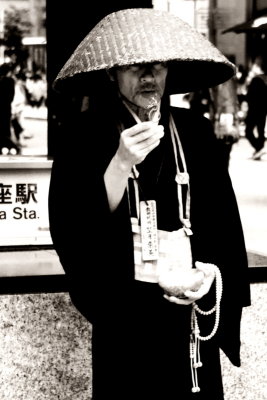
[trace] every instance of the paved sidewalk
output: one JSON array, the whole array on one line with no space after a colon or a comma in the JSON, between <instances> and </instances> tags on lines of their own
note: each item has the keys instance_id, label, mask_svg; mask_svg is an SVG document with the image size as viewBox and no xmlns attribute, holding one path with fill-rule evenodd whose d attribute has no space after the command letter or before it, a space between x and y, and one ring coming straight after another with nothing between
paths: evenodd
<instances>
[{"instance_id":1,"label":"paved sidewalk","mask_svg":"<svg viewBox=\"0 0 267 400\"><path fill-rule=\"evenodd\" d=\"M255 161L251 158L253 150L245 138L241 138L233 147L231 154L229 169L236 195L244 231L245 239L248 252L251 256L251 261L254 254L254 262L267 265L267 176L267 142L266 145L266 152L261 161Z\"/></svg>"},{"instance_id":2,"label":"paved sidewalk","mask_svg":"<svg viewBox=\"0 0 267 400\"><path fill-rule=\"evenodd\" d=\"M91 368L91 325L77 311L71 303L68 293L35 293L29 294L0 296L0 311L1 315L0 334L0 400L90 400L92 379ZM241 334L241 358L242 364L240 368L234 367L221 352L222 369L225 392L225 400L267 400L267 371L266 367L267 355L267 337L266 333L267 315L267 283L251 284L252 294L252 306L245 309L243 315Z\"/></svg>"}]
</instances>

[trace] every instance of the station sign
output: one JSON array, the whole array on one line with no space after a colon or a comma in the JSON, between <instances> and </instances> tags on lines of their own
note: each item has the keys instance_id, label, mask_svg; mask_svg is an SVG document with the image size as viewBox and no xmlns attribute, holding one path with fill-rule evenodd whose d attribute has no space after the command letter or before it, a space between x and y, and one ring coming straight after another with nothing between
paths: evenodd
<instances>
[{"instance_id":1,"label":"station sign","mask_svg":"<svg viewBox=\"0 0 267 400\"><path fill-rule=\"evenodd\" d=\"M1 156L0 165L0 246L43 245L48 245L52 244L49 228L48 209L48 195L52 162L41 157L31 159L28 157L24 158L20 156L19 158L9 159Z\"/></svg>"}]
</instances>

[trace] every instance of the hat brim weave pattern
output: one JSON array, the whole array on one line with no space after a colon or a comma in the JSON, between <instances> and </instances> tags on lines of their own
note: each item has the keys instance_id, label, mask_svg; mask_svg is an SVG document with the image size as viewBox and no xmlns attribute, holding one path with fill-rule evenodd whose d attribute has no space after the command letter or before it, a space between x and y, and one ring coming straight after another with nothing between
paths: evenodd
<instances>
[{"instance_id":1,"label":"hat brim weave pattern","mask_svg":"<svg viewBox=\"0 0 267 400\"><path fill-rule=\"evenodd\" d=\"M207 39L188 24L173 14L168 12L145 8L119 10L106 16L94 27L78 46L59 73L54 82L54 88L59 91L72 87L76 77L76 83L80 84L84 78L90 87L90 78L95 79L96 75L91 73L116 67L141 63L162 62L168 62L169 68L168 87L169 93L184 93L202 88L215 86L231 78L235 72L235 66Z\"/></svg>"}]
</instances>

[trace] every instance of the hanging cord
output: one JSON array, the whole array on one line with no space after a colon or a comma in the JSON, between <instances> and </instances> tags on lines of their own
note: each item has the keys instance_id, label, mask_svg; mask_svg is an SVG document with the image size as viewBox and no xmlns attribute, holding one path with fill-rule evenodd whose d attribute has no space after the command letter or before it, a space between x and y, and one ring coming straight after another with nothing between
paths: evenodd
<instances>
[{"instance_id":1,"label":"hanging cord","mask_svg":"<svg viewBox=\"0 0 267 400\"><path fill-rule=\"evenodd\" d=\"M179 218L183 226L184 230L187 235L192 235L190 219L190 206L191 202L190 189L190 184L189 175L187 171L187 167L182 145L179 136L175 123L171 114L170 113L170 118L169 125L173 147L176 164L176 175L175 179L177 184L177 188L179 207ZM187 189L186 195L185 206L183 199L183 187ZM180 155L183 170L181 171L179 167L178 154Z\"/></svg>"},{"instance_id":2,"label":"hanging cord","mask_svg":"<svg viewBox=\"0 0 267 400\"><path fill-rule=\"evenodd\" d=\"M141 186L138 179L139 175L139 173L135 165L134 165L131 172L130 176L133 180L134 181L134 185L136 197L136 204L139 205L139 197L138 188L140 192L141 193L146 204L147 205L148 203ZM139 211L138 213L138 219L139 217ZM139 209L139 207L136 208Z\"/></svg>"},{"instance_id":3,"label":"hanging cord","mask_svg":"<svg viewBox=\"0 0 267 400\"><path fill-rule=\"evenodd\" d=\"M222 296L223 288L223 284L220 270L217 266L213 264L208 264L213 267L215 274L216 294L216 301L215 306L211 309L207 311L202 310L195 302L192 304L191 321L190 349L190 360L192 380L192 392L196 393L200 391L198 380L197 369L203 365L200 358L200 341L207 341L211 339L215 335L217 331L219 326L220 314L220 304ZM206 316L210 315L215 312L215 319L214 326L210 334L206 336L201 336L198 322L197 313L201 315Z\"/></svg>"}]
</instances>

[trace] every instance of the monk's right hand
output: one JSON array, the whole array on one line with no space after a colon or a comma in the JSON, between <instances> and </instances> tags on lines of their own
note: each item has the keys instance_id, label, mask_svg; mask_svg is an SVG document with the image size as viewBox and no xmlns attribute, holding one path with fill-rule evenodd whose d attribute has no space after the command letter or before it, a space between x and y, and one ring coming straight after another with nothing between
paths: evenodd
<instances>
[{"instance_id":1,"label":"monk's right hand","mask_svg":"<svg viewBox=\"0 0 267 400\"><path fill-rule=\"evenodd\" d=\"M116 158L125 169L130 169L135 165L141 163L150 152L159 145L161 139L164 135L164 129L162 125L158 125L151 121L145 121L137 124L130 128L124 130L121 134L120 139L119 146L116 153Z\"/></svg>"}]
</instances>

